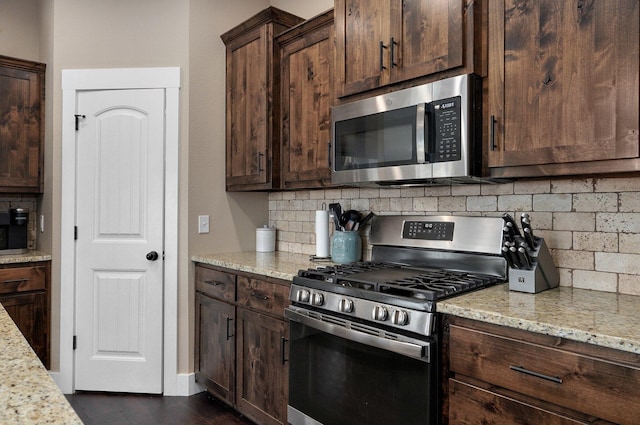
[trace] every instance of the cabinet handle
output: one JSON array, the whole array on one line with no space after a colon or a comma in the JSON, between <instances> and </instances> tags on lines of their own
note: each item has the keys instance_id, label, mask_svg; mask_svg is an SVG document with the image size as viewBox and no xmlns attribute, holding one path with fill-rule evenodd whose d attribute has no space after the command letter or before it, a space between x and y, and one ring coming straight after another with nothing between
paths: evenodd
<instances>
[{"instance_id":1,"label":"cabinet handle","mask_svg":"<svg viewBox=\"0 0 640 425\"><path fill-rule=\"evenodd\" d=\"M258 293L260 292L252 291L250 295L255 298L262 300L266 300L265 301L269 299L269 297L265 295Z\"/></svg>"},{"instance_id":2,"label":"cabinet handle","mask_svg":"<svg viewBox=\"0 0 640 425\"><path fill-rule=\"evenodd\" d=\"M282 365L286 365L285 364L288 360L285 355L286 351L286 347L285 346L288 341L285 337L281 337L281 357Z\"/></svg>"},{"instance_id":3,"label":"cabinet handle","mask_svg":"<svg viewBox=\"0 0 640 425\"><path fill-rule=\"evenodd\" d=\"M262 159L264 155L262 152L258 152L258 173L260 173L263 171L262 164Z\"/></svg>"},{"instance_id":4,"label":"cabinet handle","mask_svg":"<svg viewBox=\"0 0 640 425\"><path fill-rule=\"evenodd\" d=\"M17 283L26 282L30 279L26 278L20 278L22 279L5 280L1 282L4 284L13 284Z\"/></svg>"},{"instance_id":5,"label":"cabinet handle","mask_svg":"<svg viewBox=\"0 0 640 425\"><path fill-rule=\"evenodd\" d=\"M492 151L496 150L495 135L495 124L496 122L495 115L491 115L490 117L489 128L490 149Z\"/></svg>"},{"instance_id":6,"label":"cabinet handle","mask_svg":"<svg viewBox=\"0 0 640 425\"><path fill-rule=\"evenodd\" d=\"M227 316L226 315L227 327L226 325L227 330L226 334L226 339L229 340L234 336L231 332L231 328L230 325L233 320L231 317Z\"/></svg>"},{"instance_id":7,"label":"cabinet handle","mask_svg":"<svg viewBox=\"0 0 640 425\"><path fill-rule=\"evenodd\" d=\"M332 163L332 159L331 157L332 155L331 149L332 145L330 140L328 143L328 165L331 170Z\"/></svg>"},{"instance_id":8,"label":"cabinet handle","mask_svg":"<svg viewBox=\"0 0 640 425\"><path fill-rule=\"evenodd\" d=\"M559 377L555 376L551 376L543 374L533 371L527 369L521 366L515 366L511 365L510 369L521 373L539 378L550 381L555 383L562 384L563 380Z\"/></svg>"},{"instance_id":9,"label":"cabinet handle","mask_svg":"<svg viewBox=\"0 0 640 425\"><path fill-rule=\"evenodd\" d=\"M224 285L224 283L212 280L205 280L204 283L207 284L211 285L215 287L216 286Z\"/></svg>"},{"instance_id":10,"label":"cabinet handle","mask_svg":"<svg viewBox=\"0 0 640 425\"><path fill-rule=\"evenodd\" d=\"M383 44L383 41L380 41L379 48L380 69L380 71L387 69L384 65L384 61L383 59L384 53L384 49L388 47Z\"/></svg>"},{"instance_id":11,"label":"cabinet handle","mask_svg":"<svg viewBox=\"0 0 640 425\"><path fill-rule=\"evenodd\" d=\"M400 45L395 41L394 37L391 37L390 44L391 68L392 66L392 68L397 66L397 63L395 61L395 47L393 46Z\"/></svg>"}]
</instances>

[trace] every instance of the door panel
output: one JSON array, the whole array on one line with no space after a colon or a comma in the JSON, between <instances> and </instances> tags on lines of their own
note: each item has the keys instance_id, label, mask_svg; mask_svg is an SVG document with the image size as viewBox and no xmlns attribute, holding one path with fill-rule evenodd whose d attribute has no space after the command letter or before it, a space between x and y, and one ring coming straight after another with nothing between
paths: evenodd
<instances>
[{"instance_id":1,"label":"door panel","mask_svg":"<svg viewBox=\"0 0 640 425\"><path fill-rule=\"evenodd\" d=\"M83 390L162 393L162 367L163 231L164 89L150 90L117 90L81 92L78 99L78 112L84 116L77 134L77 210L76 331L77 339L76 360L76 389ZM145 255L153 250L159 253L160 261L149 261Z\"/></svg>"}]
</instances>

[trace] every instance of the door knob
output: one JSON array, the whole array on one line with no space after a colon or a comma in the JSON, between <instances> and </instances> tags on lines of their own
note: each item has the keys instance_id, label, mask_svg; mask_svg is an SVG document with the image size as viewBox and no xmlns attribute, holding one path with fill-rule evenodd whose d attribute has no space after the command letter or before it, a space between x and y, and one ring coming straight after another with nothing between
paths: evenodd
<instances>
[{"instance_id":1,"label":"door knob","mask_svg":"<svg viewBox=\"0 0 640 425\"><path fill-rule=\"evenodd\" d=\"M156 261L159 257L158 253L156 251L152 251L146 254L146 259L150 261Z\"/></svg>"}]
</instances>

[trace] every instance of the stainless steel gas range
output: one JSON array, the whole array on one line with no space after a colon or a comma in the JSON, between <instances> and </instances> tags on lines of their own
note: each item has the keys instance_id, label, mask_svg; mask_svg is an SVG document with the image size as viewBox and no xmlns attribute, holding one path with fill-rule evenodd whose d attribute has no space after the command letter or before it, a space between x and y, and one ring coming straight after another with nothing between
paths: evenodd
<instances>
[{"instance_id":1,"label":"stainless steel gas range","mask_svg":"<svg viewBox=\"0 0 640 425\"><path fill-rule=\"evenodd\" d=\"M290 353L288 421L293 425L345 425L350 424L385 425L434 425L440 422L440 338L435 304L440 300L506 281L508 264L502 254L504 222L502 218L447 216L378 216L372 222L370 242L373 246L371 261L302 270L293 280L290 295L291 305L285 312L290 321Z\"/></svg>"}]
</instances>

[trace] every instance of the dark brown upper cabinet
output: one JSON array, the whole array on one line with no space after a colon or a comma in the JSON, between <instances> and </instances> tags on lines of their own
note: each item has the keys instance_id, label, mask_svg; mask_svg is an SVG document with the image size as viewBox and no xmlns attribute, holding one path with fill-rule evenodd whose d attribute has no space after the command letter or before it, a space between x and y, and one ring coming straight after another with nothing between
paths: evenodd
<instances>
[{"instance_id":1,"label":"dark brown upper cabinet","mask_svg":"<svg viewBox=\"0 0 640 425\"><path fill-rule=\"evenodd\" d=\"M44 116L45 64L7 57L0 55L0 193L42 193L43 189L44 127Z\"/></svg>"},{"instance_id":2,"label":"dark brown upper cabinet","mask_svg":"<svg viewBox=\"0 0 640 425\"><path fill-rule=\"evenodd\" d=\"M275 39L281 50L281 121L281 189L296 189L326 187L331 185L331 177L329 161L329 145L331 134L331 105L334 98L332 89L333 29L333 9L307 21L283 33Z\"/></svg>"},{"instance_id":3,"label":"dark brown upper cabinet","mask_svg":"<svg viewBox=\"0 0 640 425\"><path fill-rule=\"evenodd\" d=\"M336 61L336 95L340 97L363 92L387 85L452 70L459 74L482 71L474 68L479 57L474 54L481 49L480 44L481 37L474 31L480 31L482 2L477 1L449 0L410 1L406 0L335 0Z\"/></svg>"},{"instance_id":4,"label":"dark brown upper cabinet","mask_svg":"<svg viewBox=\"0 0 640 425\"><path fill-rule=\"evenodd\" d=\"M269 190L278 187L280 176L280 143L279 139L280 111L280 54L274 39L276 35L301 22L301 18L273 7L269 7L221 36L226 46L226 190L234 191Z\"/></svg>"},{"instance_id":5,"label":"dark brown upper cabinet","mask_svg":"<svg viewBox=\"0 0 640 425\"><path fill-rule=\"evenodd\" d=\"M573 1L525 1L506 0L489 2L489 46L488 101L485 107L485 116L488 124L489 164L494 177L514 177L611 173L640 170L639 123L639 13L638 0Z\"/></svg>"}]
</instances>

